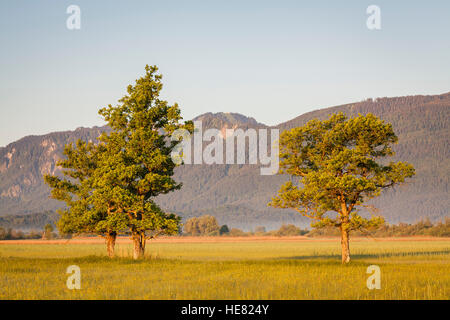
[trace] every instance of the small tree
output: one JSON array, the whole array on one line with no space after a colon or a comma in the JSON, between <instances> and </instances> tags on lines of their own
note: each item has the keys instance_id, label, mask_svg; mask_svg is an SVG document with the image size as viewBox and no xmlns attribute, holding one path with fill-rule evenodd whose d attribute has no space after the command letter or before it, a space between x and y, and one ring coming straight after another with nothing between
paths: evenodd
<instances>
[{"instance_id":1,"label":"small tree","mask_svg":"<svg viewBox=\"0 0 450 320\"><path fill-rule=\"evenodd\" d=\"M376 162L381 158L393 155L392 145L398 140L391 125L370 114L348 119L343 113L333 115L326 121L311 120L304 126L283 132L280 138L280 173L290 174L294 178L282 186L277 196L268 205L281 208L292 208L301 214L314 220L313 227L333 226L339 228L341 233L342 263L350 262L349 233L354 230L377 227L385 222L381 216L372 216L369 220L358 214L359 208L366 207L363 202L379 195L381 191L403 182L414 175L414 166L404 162Z\"/></svg>"},{"instance_id":2,"label":"small tree","mask_svg":"<svg viewBox=\"0 0 450 320\"><path fill-rule=\"evenodd\" d=\"M44 226L44 230L42 238L47 240L52 239L52 233L54 229L52 225L51 224L47 224Z\"/></svg>"},{"instance_id":3,"label":"small tree","mask_svg":"<svg viewBox=\"0 0 450 320\"><path fill-rule=\"evenodd\" d=\"M229 234L230 231L228 226L226 225L222 225L219 230L219 233L220 235Z\"/></svg>"},{"instance_id":4,"label":"small tree","mask_svg":"<svg viewBox=\"0 0 450 320\"><path fill-rule=\"evenodd\" d=\"M301 234L301 229L296 226L292 224L283 224L275 233L276 236L296 236Z\"/></svg>"},{"instance_id":5,"label":"small tree","mask_svg":"<svg viewBox=\"0 0 450 320\"><path fill-rule=\"evenodd\" d=\"M200 217L193 217L187 220L184 228L185 232L189 234L194 236L201 235L214 235L220 233L220 227L215 217L208 215L204 215Z\"/></svg>"},{"instance_id":6,"label":"small tree","mask_svg":"<svg viewBox=\"0 0 450 320\"><path fill-rule=\"evenodd\" d=\"M198 220L200 220L196 217L191 217L193 218L189 218L184 225L184 232L188 234L194 236L200 235L199 224Z\"/></svg>"},{"instance_id":7,"label":"small tree","mask_svg":"<svg viewBox=\"0 0 450 320\"><path fill-rule=\"evenodd\" d=\"M220 228L220 227L215 217L210 215L204 215L199 218L199 229L201 234L206 235L213 235L218 233Z\"/></svg>"}]
</instances>

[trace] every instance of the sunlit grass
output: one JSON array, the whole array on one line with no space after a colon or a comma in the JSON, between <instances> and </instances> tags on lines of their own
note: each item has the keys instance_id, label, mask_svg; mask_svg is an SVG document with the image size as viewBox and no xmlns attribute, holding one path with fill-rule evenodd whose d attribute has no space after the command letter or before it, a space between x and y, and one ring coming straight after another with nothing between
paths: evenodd
<instances>
[{"instance_id":1,"label":"sunlit grass","mask_svg":"<svg viewBox=\"0 0 450 320\"><path fill-rule=\"evenodd\" d=\"M360 241L351 243L352 262L344 267L340 263L340 241L329 242L273 241L248 241L220 243L148 243L146 259L139 261L130 260L131 248L130 244L117 244L118 257L112 260L105 257L105 247L101 244L10 244L0 245L0 299L7 299L449 299L450 275L450 241ZM66 286L66 268L71 264L79 265L82 275L81 290L69 290ZM366 270L370 264L380 265L382 286L380 290L368 290L366 286L367 277Z\"/></svg>"}]
</instances>

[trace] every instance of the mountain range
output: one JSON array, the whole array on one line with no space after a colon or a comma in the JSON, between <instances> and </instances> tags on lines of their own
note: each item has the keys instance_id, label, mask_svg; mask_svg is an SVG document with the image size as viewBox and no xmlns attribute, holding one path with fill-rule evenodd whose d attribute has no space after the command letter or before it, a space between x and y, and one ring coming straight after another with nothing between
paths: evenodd
<instances>
[{"instance_id":1,"label":"mountain range","mask_svg":"<svg viewBox=\"0 0 450 320\"><path fill-rule=\"evenodd\" d=\"M349 116L371 113L392 124L400 142L394 148L396 154L392 159L411 162L416 167L416 176L406 184L386 192L371 202L390 223L414 222L422 218L428 218L433 221L439 220L449 215L450 198L448 190L450 167L449 155L450 119L450 92L439 95L421 95L373 99L312 111L275 126L267 126L250 117L235 113L206 113L192 120L202 120L202 128L216 128L222 131L227 128L261 128L285 130L304 125L310 119L326 119L331 113L342 112ZM271 208L266 205L288 177L281 175L261 176L259 166L246 164L220 165L193 164L177 167L174 178L183 183L182 189L159 197L156 201L165 209L178 214L185 218L206 214L215 215L221 224L248 229L261 225L274 229L283 223L295 223L301 226L309 226L309 221L292 211ZM0 215L41 213L59 208L62 204L49 198L49 189L43 181L42 174L59 172L56 162L61 156L64 145L80 139L94 141L102 131L109 129L105 127L79 128L73 131L55 132L39 136L27 136L0 149Z\"/></svg>"}]
</instances>

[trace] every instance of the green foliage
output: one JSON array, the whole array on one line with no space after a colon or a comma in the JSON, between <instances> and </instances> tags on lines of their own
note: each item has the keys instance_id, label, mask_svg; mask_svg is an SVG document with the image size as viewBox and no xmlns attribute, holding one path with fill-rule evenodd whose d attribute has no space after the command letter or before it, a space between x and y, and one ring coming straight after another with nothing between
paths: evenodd
<instances>
[{"instance_id":1,"label":"green foliage","mask_svg":"<svg viewBox=\"0 0 450 320\"><path fill-rule=\"evenodd\" d=\"M281 208L293 208L301 214L314 220L313 227L335 226L347 231L371 228L378 226L384 222L383 217L373 216L370 220L358 215L358 209L364 206L365 201L379 195L382 190L404 182L406 178L414 176L414 169L412 165L404 162L389 163L377 162L378 159L393 155L392 145L398 141L391 125L370 114L348 119L344 114L340 113L331 116L328 120L321 121L313 119L304 126L283 132L280 138L280 171L298 179L297 183L291 180L285 183L269 205ZM338 215L333 216L329 213L334 211Z\"/></svg>"},{"instance_id":2,"label":"green foliage","mask_svg":"<svg viewBox=\"0 0 450 320\"><path fill-rule=\"evenodd\" d=\"M94 190L90 199L97 210L106 211L108 216L102 223L102 227L114 229L118 232L129 231L133 234L147 235L153 237L159 234L176 234L178 230L179 218L173 214L167 214L154 202L154 198L161 194L165 194L181 187L172 177L176 164L172 161L171 152L181 141L170 141L170 135L177 129L193 130L191 121L181 125L180 109L177 104L170 106L166 101L158 99L162 88L161 75L156 74L158 68L146 66L146 72L145 76L137 80L135 86L128 86L127 90L128 94L122 98L117 106L109 106L100 110L99 114L104 117L112 131L101 135L99 139L104 150L99 158L98 168L94 175Z\"/></svg>"},{"instance_id":3,"label":"green foliage","mask_svg":"<svg viewBox=\"0 0 450 320\"><path fill-rule=\"evenodd\" d=\"M132 234L134 239L139 239L141 255L145 247L145 238L154 237L160 234L177 234L180 220L176 215L166 213L154 202L154 198L161 194L165 194L181 187L172 177L176 165L171 158L171 152L181 141L170 141L170 136L174 130L183 128L192 131L192 122L181 124L180 111L177 104L171 106L165 101L158 98L162 88L161 75L156 74L157 70L156 66L146 66L144 77L139 78L134 86L129 85L125 96L119 100L119 105L102 108L99 112L107 122L111 130L101 134L98 144L79 140L75 146L69 145L63 150L67 160L59 162L67 179L63 179L56 176L46 175L45 180L52 188L52 198L66 202L68 209L60 211L61 217L58 226L63 233L87 233L92 232L100 234Z\"/></svg>"},{"instance_id":4,"label":"green foliage","mask_svg":"<svg viewBox=\"0 0 450 320\"><path fill-rule=\"evenodd\" d=\"M103 222L107 217L106 210L102 210L94 206L91 200L94 186L94 172L98 169L99 154L105 150L103 146L98 146L91 142L85 142L79 139L74 146L70 144L66 145L63 153L67 158L56 163L62 168L62 173L68 178L62 178L58 176L48 174L44 176L44 180L51 188L51 195L54 199L62 201L66 203L66 208L57 211L61 216L57 224L57 226L61 234L96 233L102 235L112 230L104 227Z\"/></svg>"},{"instance_id":5,"label":"green foliage","mask_svg":"<svg viewBox=\"0 0 450 320\"><path fill-rule=\"evenodd\" d=\"M341 230L342 263L350 262L349 235L351 231L376 228L384 223L383 216L373 216L369 219L359 215L360 208L367 207L364 203L369 199L379 196L383 190L404 182L406 178L412 177L415 173L413 166L405 162L391 162L386 165L383 158L394 155L392 145L398 141L391 124L386 123L372 114L362 115L349 119L342 113L338 113L323 121L313 119L304 126L283 132L280 138L280 173L288 174L293 178L282 186L278 194L269 204L274 207L294 209L302 215L314 220L311 227L320 228L330 226L337 227Z\"/></svg>"}]
</instances>

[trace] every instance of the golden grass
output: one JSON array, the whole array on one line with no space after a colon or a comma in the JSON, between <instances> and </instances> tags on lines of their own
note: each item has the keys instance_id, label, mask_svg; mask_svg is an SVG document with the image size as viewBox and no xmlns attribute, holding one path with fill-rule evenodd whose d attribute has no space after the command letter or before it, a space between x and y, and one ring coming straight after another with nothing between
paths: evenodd
<instances>
[{"instance_id":1,"label":"golden grass","mask_svg":"<svg viewBox=\"0 0 450 320\"><path fill-rule=\"evenodd\" d=\"M352 262L345 266L340 264L340 240L334 240L276 239L248 239L240 241L184 241L177 239L148 242L146 258L140 261L130 260L131 246L128 241L119 241L116 250L118 257L112 260L105 257L105 247L101 242L83 243L73 241L50 244L32 243L0 244L0 299L7 299L449 299L450 277L450 241L441 240L435 241L374 241L360 240L351 242ZM366 286L366 269L371 263L381 267L381 290L369 290ZM81 290L69 290L66 286L66 267L74 264L81 268Z\"/></svg>"}]
</instances>

